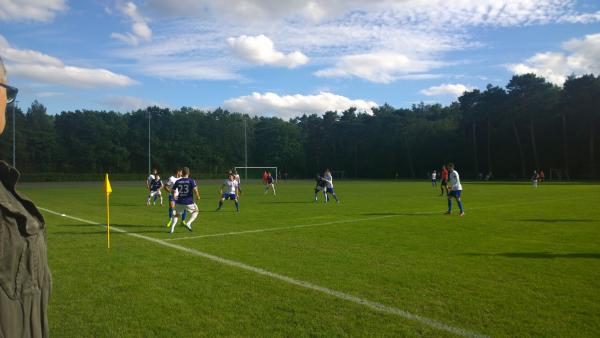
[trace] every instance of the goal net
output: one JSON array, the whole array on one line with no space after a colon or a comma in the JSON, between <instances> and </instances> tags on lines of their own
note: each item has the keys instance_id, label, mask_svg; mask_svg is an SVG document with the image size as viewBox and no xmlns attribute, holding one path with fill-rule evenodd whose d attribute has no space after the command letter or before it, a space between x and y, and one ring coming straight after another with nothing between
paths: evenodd
<instances>
[{"instance_id":1,"label":"goal net","mask_svg":"<svg viewBox=\"0 0 600 338\"><path fill-rule=\"evenodd\" d=\"M270 172L277 183L279 176L278 167L247 167L242 166L238 167L235 167L235 169L243 180L253 180L255 179L262 180L264 172Z\"/></svg>"}]
</instances>

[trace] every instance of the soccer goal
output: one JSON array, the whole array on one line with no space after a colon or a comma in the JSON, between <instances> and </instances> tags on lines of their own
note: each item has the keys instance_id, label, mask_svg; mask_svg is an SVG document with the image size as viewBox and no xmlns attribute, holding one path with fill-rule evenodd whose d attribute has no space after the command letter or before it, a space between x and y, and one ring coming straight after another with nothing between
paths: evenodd
<instances>
[{"instance_id":1,"label":"soccer goal","mask_svg":"<svg viewBox=\"0 0 600 338\"><path fill-rule=\"evenodd\" d=\"M241 166L239 167L235 167L235 171L236 170L240 176L244 177L244 180L253 179L262 179L262 174L263 176L264 171L270 171L274 174L275 182L279 181L278 180L278 167L249 167Z\"/></svg>"}]
</instances>

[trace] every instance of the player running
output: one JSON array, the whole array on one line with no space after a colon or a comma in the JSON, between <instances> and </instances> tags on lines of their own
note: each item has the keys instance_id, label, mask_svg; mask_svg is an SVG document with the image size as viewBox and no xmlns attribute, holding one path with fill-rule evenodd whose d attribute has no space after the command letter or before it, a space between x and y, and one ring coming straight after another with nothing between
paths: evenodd
<instances>
[{"instance_id":1,"label":"player running","mask_svg":"<svg viewBox=\"0 0 600 338\"><path fill-rule=\"evenodd\" d=\"M463 205L461 199L461 195L462 187L459 176L458 171L454 170L454 166L453 162L448 164L449 176L449 181L450 185L448 195L448 210L445 214L451 214L452 208L452 198L455 198L459 207L460 211L459 216L464 216L464 212Z\"/></svg>"},{"instance_id":2,"label":"player running","mask_svg":"<svg viewBox=\"0 0 600 338\"><path fill-rule=\"evenodd\" d=\"M267 172L267 174L265 182L266 185L264 194L266 195L268 192L269 188L272 188L273 192L273 195L276 196L275 186L274 185L275 181L271 173L269 172Z\"/></svg>"},{"instance_id":3,"label":"player running","mask_svg":"<svg viewBox=\"0 0 600 338\"><path fill-rule=\"evenodd\" d=\"M316 176L316 185L314 191L314 201L317 202L318 200L318 194L319 192L323 192L325 199L327 198L326 191L326 183L323 178L323 177L318 174Z\"/></svg>"},{"instance_id":4,"label":"player running","mask_svg":"<svg viewBox=\"0 0 600 338\"><path fill-rule=\"evenodd\" d=\"M170 227L172 223L175 206L175 201L176 197L175 195L176 191L172 189L176 182L182 175L182 169L178 168L173 172L173 176L170 177L164 187L169 194L168 198L169 200L169 222L167 223L167 227ZM185 210L182 215L182 221L185 221L187 213Z\"/></svg>"},{"instance_id":5,"label":"player running","mask_svg":"<svg viewBox=\"0 0 600 338\"><path fill-rule=\"evenodd\" d=\"M445 194L448 195L448 188L447 184L448 178L448 171L445 165L443 165L441 171L441 181L440 185L441 191L440 197L444 195L444 188L446 189Z\"/></svg>"},{"instance_id":6,"label":"player running","mask_svg":"<svg viewBox=\"0 0 600 338\"><path fill-rule=\"evenodd\" d=\"M323 178L326 184L325 194L325 203L329 202L329 198L328 194L331 194L335 199L338 204L339 200L337 196L334 191L333 184L333 180L331 172L329 169L326 169Z\"/></svg>"},{"instance_id":7,"label":"player running","mask_svg":"<svg viewBox=\"0 0 600 338\"><path fill-rule=\"evenodd\" d=\"M160 190L163 186L163 184L158 173L157 169L153 169L152 174L148 176L147 182L147 186L149 193L147 200L147 206L149 206L151 198L154 198L153 205L155 205L158 197L160 197L160 205L164 204L163 203L162 195Z\"/></svg>"},{"instance_id":8,"label":"player running","mask_svg":"<svg viewBox=\"0 0 600 338\"><path fill-rule=\"evenodd\" d=\"M432 187L437 187L437 174L436 170L434 170L431 175L431 176Z\"/></svg>"},{"instance_id":9,"label":"player running","mask_svg":"<svg viewBox=\"0 0 600 338\"><path fill-rule=\"evenodd\" d=\"M224 182L222 186L220 191L221 197L219 201L217 211L220 210L225 200L233 200L235 203L236 211L239 212L239 207L238 192L240 192L239 188L239 184L237 180L236 181L235 176L232 172Z\"/></svg>"},{"instance_id":10,"label":"player running","mask_svg":"<svg viewBox=\"0 0 600 338\"><path fill-rule=\"evenodd\" d=\"M171 189L175 191L176 199L175 209L171 226L170 233L173 233L178 220L178 215L183 213L185 211L190 214L188 223L182 220L183 225L190 231L192 231L191 224L194 222L198 215L198 208L194 201L194 194L198 201L200 198L196 183L193 179L189 178L190 170L188 167L182 167L182 177L177 180Z\"/></svg>"}]
</instances>

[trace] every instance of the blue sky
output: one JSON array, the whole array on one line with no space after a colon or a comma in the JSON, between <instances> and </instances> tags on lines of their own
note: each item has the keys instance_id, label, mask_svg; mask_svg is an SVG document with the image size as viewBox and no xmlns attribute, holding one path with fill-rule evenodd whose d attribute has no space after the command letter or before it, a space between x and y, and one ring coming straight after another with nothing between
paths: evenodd
<instances>
[{"instance_id":1,"label":"blue sky","mask_svg":"<svg viewBox=\"0 0 600 338\"><path fill-rule=\"evenodd\" d=\"M46 105L50 114L77 109L101 109L125 112L152 104L175 108L183 106L211 109L221 106L235 111L286 118L302 113L318 113L328 110L344 110L351 106L367 111L372 105L387 103L397 107L407 107L418 102L449 104L465 90L484 87L489 83L504 86L513 74L533 72L560 86L568 74L600 73L600 2L565 0L369 0L239 0L219 1L197 0L97 0L79 1L57 0L0 0L0 55L4 59L11 84L20 88L20 106L28 106L35 98Z\"/></svg>"}]
</instances>

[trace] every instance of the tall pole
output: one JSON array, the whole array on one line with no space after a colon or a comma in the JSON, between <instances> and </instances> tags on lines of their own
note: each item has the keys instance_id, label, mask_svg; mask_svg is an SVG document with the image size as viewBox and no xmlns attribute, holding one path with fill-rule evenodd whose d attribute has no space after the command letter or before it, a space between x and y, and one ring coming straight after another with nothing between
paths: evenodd
<instances>
[{"instance_id":1,"label":"tall pole","mask_svg":"<svg viewBox=\"0 0 600 338\"><path fill-rule=\"evenodd\" d=\"M152 112L148 111L148 173L151 174L151 142L150 144L151 136L151 113Z\"/></svg>"},{"instance_id":2,"label":"tall pole","mask_svg":"<svg viewBox=\"0 0 600 338\"><path fill-rule=\"evenodd\" d=\"M12 121L13 141L12 164L13 168L16 168L16 119L15 108L16 104L20 101L14 101L12 104Z\"/></svg>"},{"instance_id":3,"label":"tall pole","mask_svg":"<svg viewBox=\"0 0 600 338\"><path fill-rule=\"evenodd\" d=\"M248 163L247 156L248 158L247 147L247 120L245 115L244 117L244 137L245 155L245 180L247 180L247 169Z\"/></svg>"}]
</instances>

